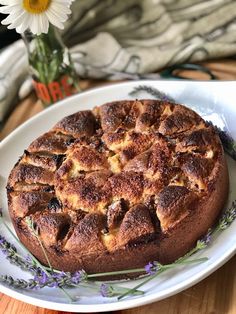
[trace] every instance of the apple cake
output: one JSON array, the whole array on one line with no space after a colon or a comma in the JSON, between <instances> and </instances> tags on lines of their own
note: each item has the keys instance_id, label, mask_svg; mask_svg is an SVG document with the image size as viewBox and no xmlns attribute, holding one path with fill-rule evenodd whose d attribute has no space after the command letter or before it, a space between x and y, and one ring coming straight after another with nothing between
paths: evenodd
<instances>
[{"instance_id":1,"label":"apple cake","mask_svg":"<svg viewBox=\"0 0 236 314\"><path fill-rule=\"evenodd\" d=\"M19 239L42 263L47 264L38 241L32 233L26 222L26 217L31 217L51 263L54 268L72 272L83 269L89 273L104 272L142 267L151 261L158 261L164 264L172 262L189 251L216 221L228 195L228 171L221 142L213 127L206 122L196 113L183 105L163 101L145 100L126 100L107 103L92 110L80 111L64 118L48 131L30 144L12 170L8 179L7 190L10 215Z\"/></svg>"}]
</instances>

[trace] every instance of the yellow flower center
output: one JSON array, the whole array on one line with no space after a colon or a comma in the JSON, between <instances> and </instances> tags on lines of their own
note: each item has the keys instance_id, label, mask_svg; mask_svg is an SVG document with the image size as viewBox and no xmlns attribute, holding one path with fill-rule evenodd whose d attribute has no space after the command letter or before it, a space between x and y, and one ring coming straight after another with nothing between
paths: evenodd
<instances>
[{"instance_id":1,"label":"yellow flower center","mask_svg":"<svg viewBox=\"0 0 236 314\"><path fill-rule=\"evenodd\" d=\"M51 3L51 0L23 0L23 8L27 11L32 14L39 14L45 12L47 10Z\"/></svg>"}]
</instances>

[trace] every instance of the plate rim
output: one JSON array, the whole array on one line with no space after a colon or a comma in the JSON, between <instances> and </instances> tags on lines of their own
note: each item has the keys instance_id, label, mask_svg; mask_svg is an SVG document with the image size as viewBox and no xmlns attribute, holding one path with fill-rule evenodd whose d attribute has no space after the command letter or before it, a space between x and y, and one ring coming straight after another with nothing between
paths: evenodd
<instances>
[{"instance_id":1,"label":"plate rim","mask_svg":"<svg viewBox=\"0 0 236 314\"><path fill-rule=\"evenodd\" d=\"M24 290L20 291L8 287L0 283L0 292L18 300L37 306L55 310L63 311L80 312L86 313L91 311L102 312L127 309L140 306L164 299L180 292L196 284L214 272L229 260L236 252L236 247L231 246L227 251L211 264L200 272L184 280L180 283L174 285L174 289L170 287L158 293L157 297L155 293L137 298L126 299L121 301L117 301L108 303L92 304L60 303L53 301L44 300L27 295L24 294ZM139 85L154 85L165 82L166 83L170 82L170 80L138 80L136 81L116 83L107 86L97 87L91 89L64 99L57 103L56 106L52 106L38 113L20 125L5 138L0 143L0 149L6 145L17 133L29 125L40 117L48 114L56 108L65 106L74 99L80 99L81 96L91 95L114 88L119 88L123 86L127 87ZM219 81L215 82L209 81L172 81L171 82L177 84L189 84L198 85L199 83L210 84L223 84L232 83L232 81Z\"/></svg>"}]
</instances>

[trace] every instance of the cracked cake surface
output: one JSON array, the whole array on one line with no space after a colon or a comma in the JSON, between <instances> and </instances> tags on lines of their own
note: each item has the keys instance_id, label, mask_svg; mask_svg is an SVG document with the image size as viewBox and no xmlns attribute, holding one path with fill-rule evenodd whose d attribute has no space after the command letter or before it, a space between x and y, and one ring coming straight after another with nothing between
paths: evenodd
<instances>
[{"instance_id":1,"label":"cracked cake surface","mask_svg":"<svg viewBox=\"0 0 236 314\"><path fill-rule=\"evenodd\" d=\"M64 118L48 131L30 144L12 170L8 180L7 191L10 214L18 236L25 246L42 262L47 264L37 239L33 236L26 223L26 219L29 215L39 230L39 235L51 263L54 268L66 271L74 271L82 269L92 273L141 267L154 260L164 263L172 262L184 254L193 247L198 238L205 234L214 223L227 198L228 190L228 174L223 149L218 136L212 126L207 123L196 113L183 105L163 101L145 100L126 100L107 103L92 110L80 111Z\"/></svg>"}]
</instances>

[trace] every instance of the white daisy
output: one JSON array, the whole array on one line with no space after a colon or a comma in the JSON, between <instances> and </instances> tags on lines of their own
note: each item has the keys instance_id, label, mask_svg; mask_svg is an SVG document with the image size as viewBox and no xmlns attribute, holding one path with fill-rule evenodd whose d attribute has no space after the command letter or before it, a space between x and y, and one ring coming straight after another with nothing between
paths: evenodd
<instances>
[{"instance_id":1,"label":"white daisy","mask_svg":"<svg viewBox=\"0 0 236 314\"><path fill-rule=\"evenodd\" d=\"M50 23L60 29L64 28L63 24L67 19L69 14L71 13L70 6L73 1L71 0L0 0L0 4L4 5L0 9L0 13L8 14L8 17L3 20L1 24L8 25L8 29L13 29L15 28L18 33L23 33L26 29L30 29L32 33L37 35L48 32L49 24Z\"/></svg>"}]
</instances>

